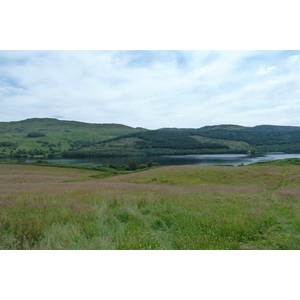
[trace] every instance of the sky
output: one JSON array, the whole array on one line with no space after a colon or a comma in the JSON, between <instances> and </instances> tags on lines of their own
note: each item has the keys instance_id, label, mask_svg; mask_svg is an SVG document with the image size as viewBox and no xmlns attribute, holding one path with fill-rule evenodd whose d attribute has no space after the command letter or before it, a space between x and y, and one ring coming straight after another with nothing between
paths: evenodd
<instances>
[{"instance_id":1,"label":"sky","mask_svg":"<svg viewBox=\"0 0 300 300\"><path fill-rule=\"evenodd\" d=\"M300 108L300 51L281 51L277 50L247 51L243 50L233 51L185 50L181 51L169 50L157 51L153 50L129 51L112 50L94 51L66 51L49 51L1 50L0 55L0 121L16 121L34 117L41 118L45 117L63 120L73 120L91 123L116 123L136 127L155 129L166 127L197 128L208 125L233 124L252 126L264 124L300 126L299 114Z\"/></svg>"}]
</instances>

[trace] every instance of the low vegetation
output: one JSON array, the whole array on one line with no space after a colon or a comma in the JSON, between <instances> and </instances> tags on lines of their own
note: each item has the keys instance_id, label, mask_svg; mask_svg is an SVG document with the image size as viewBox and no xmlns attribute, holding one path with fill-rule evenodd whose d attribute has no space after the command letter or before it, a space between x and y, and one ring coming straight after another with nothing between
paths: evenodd
<instances>
[{"instance_id":1,"label":"low vegetation","mask_svg":"<svg viewBox=\"0 0 300 300\"><path fill-rule=\"evenodd\" d=\"M151 169L138 169L138 173L112 173L110 177L104 169L83 169L42 165L16 164L0 164L0 249L230 249L300 249L300 180L298 160L278 165L267 165L231 167L219 166L176 166ZM107 169L118 171L113 168L105 167Z\"/></svg>"},{"instance_id":2,"label":"low vegetation","mask_svg":"<svg viewBox=\"0 0 300 300\"><path fill-rule=\"evenodd\" d=\"M253 163L250 165L255 166L280 166L291 165L295 165L300 166L300 159L298 158L290 158L288 159L282 159L270 161L260 162Z\"/></svg>"}]
</instances>

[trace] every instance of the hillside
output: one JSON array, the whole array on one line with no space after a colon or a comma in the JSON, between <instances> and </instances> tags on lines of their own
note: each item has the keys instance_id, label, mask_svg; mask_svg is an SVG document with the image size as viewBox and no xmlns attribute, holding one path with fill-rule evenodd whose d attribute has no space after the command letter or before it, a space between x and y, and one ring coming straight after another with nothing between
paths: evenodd
<instances>
[{"instance_id":1,"label":"hillside","mask_svg":"<svg viewBox=\"0 0 300 300\"><path fill-rule=\"evenodd\" d=\"M230 127L233 125L226 126L222 125L220 126L210 126L192 130L187 130L189 131L207 138L219 139L235 141L242 141L247 143L254 147L255 151L260 152L274 151L295 152L300 152L300 127L292 126L283 126L265 125L261 125L253 127Z\"/></svg>"},{"instance_id":2,"label":"hillside","mask_svg":"<svg viewBox=\"0 0 300 300\"><path fill-rule=\"evenodd\" d=\"M123 136L118 137L105 141L103 141L89 147L85 147L81 149L68 151L64 151L63 155L66 157L82 157L118 155L127 156L157 155L180 154L218 153L245 153L253 148L248 144L243 142L219 140L203 137L193 133L179 130L150 130L148 131L133 133Z\"/></svg>"},{"instance_id":3,"label":"hillside","mask_svg":"<svg viewBox=\"0 0 300 300\"><path fill-rule=\"evenodd\" d=\"M0 155L29 155L33 154L38 155L59 155L61 151L73 148L80 147L130 133L146 130L142 128L134 128L119 124L94 124L72 121L65 121L49 118L34 118L13 122L0 122Z\"/></svg>"},{"instance_id":4,"label":"hillside","mask_svg":"<svg viewBox=\"0 0 300 300\"><path fill-rule=\"evenodd\" d=\"M38 118L15 122L0 123L0 156L28 156L57 157L61 156L69 158L84 157L119 156L129 156L202 154L249 153L261 153L275 151L290 153L300 153L300 127L288 126L260 125L253 127L247 127L236 125L224 125L206 126L194 129L188 128L165 128L157 130L149 130L141 128L135 128L118 124L93 124L71 121L62 121L55 119L39 119Z\"/></svg>"},{"instance_id":5,"label":"hillside","mask_svg":"<svg viewBox=\"0 0 300 300\"><path fill-rule=\"evenodd\" d=\"M132 133L125 136L121 136L92 145L71 151L65 151L63 155L69 157L110 156L108 155L120 156L148 155L195 154L244 153L259 153L277 151L279 152L300 153L300 128L291 126L281 126L263 125L252 127L246 127L235 125L218 125L216 126L206 126L198 129L170 128L165 128L157 130L151 130L142 132Z\"/></svg>"}]
</instances>

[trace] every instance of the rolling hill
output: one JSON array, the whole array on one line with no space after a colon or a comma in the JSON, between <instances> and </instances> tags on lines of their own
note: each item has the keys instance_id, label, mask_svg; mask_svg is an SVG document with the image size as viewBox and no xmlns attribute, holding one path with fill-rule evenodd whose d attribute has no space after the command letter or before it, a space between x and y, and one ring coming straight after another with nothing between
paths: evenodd
<instances>
[{"instance_id":1,"label":"rolling hill","mask_svg":"<svg viewBox=\"0 0 300 300\"><path fill-rule=\"evenodd\" d=\"M167 155L174 154L192 154L249 153L258 153L276 151L295 153L300 153L300 127L290 126L261 125L253 127L247 127L236 125L224 125L206 126L194 129L190 128L164 128L156 130L149 130L142 128L134 128L119 124L92 124L73 121L63 121L47 118L41 119L36 118L15 122L0 122L0 156L16 156L69 157L127 156Z\"/></svg>"},{"instance_id":2,"label":"rolling hill","mask_svg":"<svg viewBox=\"0 0 300 300\"><path fill-rule=\"evenodd\" d=\"M29 154L42 155L60 155L61 151L80 146L85 145L113 138L119 136L128 134L133 132L137 132L147 130L142 128L134 128L119 124L94 124L72 121L65 121L49 118L34 118L13 122L0 122L0 155L25 155Z\"/></svg>"},{"instance_id":3,"label":"rolling hill","mask_svg":"<svg viewBox=\"0 0 300 300\"><path fill-rule=\"evenodd\" d=\"M259 153L277 151L277 152L300 153L300 128L292 126L283 126L263 125L252 127L246 127L235 125L217 125L215 126L206 126L198 129L168 128L131 133L124 136L120 136L109 140L99 142L90 146L79 149L63 152L64 157L82 157L105 156L138 156L142 155L201 154L242 153Z\"/></svg>"}]
</instances>

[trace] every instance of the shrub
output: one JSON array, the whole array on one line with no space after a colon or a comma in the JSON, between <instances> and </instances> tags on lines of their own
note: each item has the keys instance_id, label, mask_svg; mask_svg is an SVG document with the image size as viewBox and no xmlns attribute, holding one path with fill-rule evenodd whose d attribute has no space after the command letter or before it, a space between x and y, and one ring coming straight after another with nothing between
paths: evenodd
<instances>
[{"instance_id":1,"label":"shrub","mask_svg":"<svg viewBox=\"0 0 300 300\"><path fill-rule=\"evenodd\" d=\"M148 167L146 164L139 164L138 168L140 169L144 169Z\"/></svg>"},{"instance_id":2,"label":"shrub","mask_svg":"<svg viewBox=\"0 0 300 300\"><path fill-rule=\"evenodd\" d=\"M47 136L43 133L33 132L31 132L27 134L27 137L32 138L39 137L43 137Z\"/></svg>"}]
</instances>

